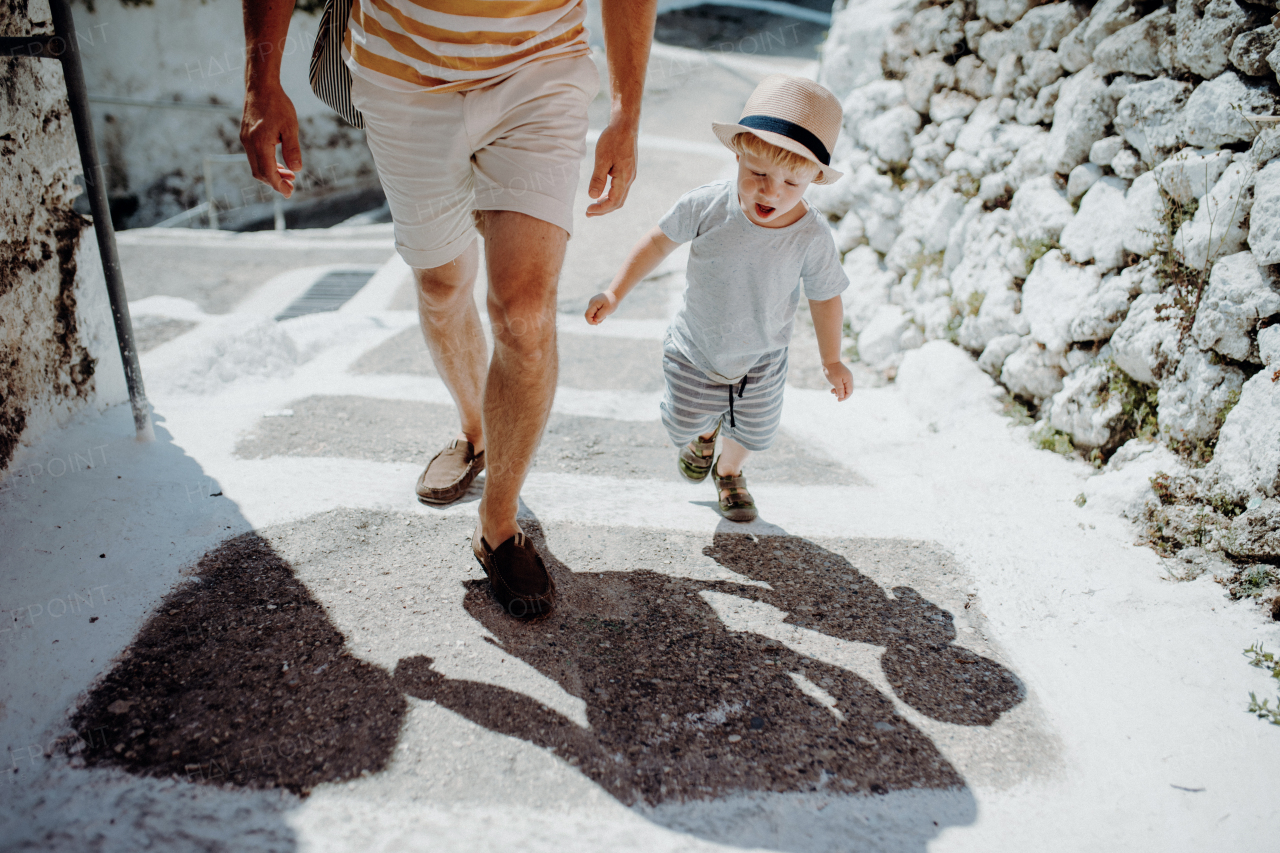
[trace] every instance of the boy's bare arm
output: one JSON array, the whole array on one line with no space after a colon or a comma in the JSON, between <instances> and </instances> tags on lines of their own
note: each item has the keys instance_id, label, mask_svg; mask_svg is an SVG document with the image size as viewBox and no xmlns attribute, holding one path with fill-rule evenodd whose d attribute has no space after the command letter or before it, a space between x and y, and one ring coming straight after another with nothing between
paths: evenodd
<instances>
[{"instance_id":1,"label":"boy's bare arm","mask_svg":"<svg viewBox=\"0 0 1280 853\"><path fill-rule=\"evenodd\" d=\"M839 295L830 299L821 301L808 300L817 338L824 374L832 386L832 392L840 402L849 397L853 387L851 371L840 361L840 347L842 339L844 317L842 299Z\"/></svg>"},{"instance_id":2,"label":"boy's bare arm","mask_svg":"<svg viewBox=\"0 0 1280 853\"><path fill-rule=\"evenodd\" d=\"M598 324L614 311L626 294L655 269L679 244L666 236L659 227L654 226L634 247L606 291L593 297L585 313L585 317L590 324Z\"/></svg>"},{"instance_id":3,"label":"boy's bare arm","mask_svg":"<svg viewBox=\"0 0 1280 853\"><path fill-rule=\"evenodd\" d=\"M246 94L240 136L255 178L268 184L287 198L291 195L296 171L302 165L295 108L280 84L280 67L295 0L243 0L243 13L246 42ZM278 165L275 153L276 144L280 144L287 168Z\"/></svg>"}]
</instances>

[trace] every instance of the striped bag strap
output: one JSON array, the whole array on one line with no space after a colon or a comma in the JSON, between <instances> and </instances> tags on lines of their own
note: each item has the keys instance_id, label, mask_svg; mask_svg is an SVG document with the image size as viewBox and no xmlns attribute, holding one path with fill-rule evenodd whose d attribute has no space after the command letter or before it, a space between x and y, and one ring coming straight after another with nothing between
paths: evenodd
<instances>
[{"instance_id":1,"label":"striped bag strap","mask_svg":"<svg viewBox=\"0 0 1280 853\"><path fill-rule=\"evenodd\" d=\"M341 51L353 0L327 0L320 22L310 64L309 79L311 87L318 98L354 127L364 128L363 115L352 106L351 95L352 76L342 58Z\"/></svg>"}]
</instances>

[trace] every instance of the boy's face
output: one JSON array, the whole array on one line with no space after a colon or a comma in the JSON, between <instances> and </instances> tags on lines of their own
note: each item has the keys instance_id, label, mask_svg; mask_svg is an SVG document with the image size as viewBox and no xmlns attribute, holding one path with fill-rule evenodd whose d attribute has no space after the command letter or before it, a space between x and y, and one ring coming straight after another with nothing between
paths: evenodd
<instances>
[{"instance_id":1,"label":"boy's face","mask_svg":"<svg viewBox=\"0 0 1280 853\"><path fill-rule=\"evenodd\" d=\"M818 174L819 169L793 171L750 153L742 153L737 156L739 166L737 184L739 203L750 221L764 227L779 228L795 223L806 211L801 205L802 196L814 177Z\"/></svg>"}]
</instances>

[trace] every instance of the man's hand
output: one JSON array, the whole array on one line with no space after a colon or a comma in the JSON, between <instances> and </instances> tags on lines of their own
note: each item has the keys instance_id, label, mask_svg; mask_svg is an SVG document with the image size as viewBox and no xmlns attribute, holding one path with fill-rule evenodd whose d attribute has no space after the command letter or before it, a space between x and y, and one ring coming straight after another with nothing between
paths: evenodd
<instances>
[{"instance_id":1,"label":"man's hand","mask_svg":"<svg viewBox=\"0 0 1280 853\"><path fill-rule=\"evenodd\" d=\"M590 325L597 325L616 310L619 299L609 292L601 292L592 297L585 313L585 318Z\"/></svg>"},{"instance_id":2,"label":"man's hand","mask_svg":"<svg viewBox=\"0 0 1280 853\"><path fill-rule=\"evenodd\" d=\"M302 164L298 133L298 123L294 106L278 82L264 83L247 87L240 137L255 178L267 184L287 198L292 194L296 172ZM277 144L281 144L285 167L277 163L275 150Z\"/></svg>"},{"instance_id":3,"label":"man's hand","mask_svg":"<svg viewBox=\"0 0 1280 853\"><path fill-rule=\"evenodd\" d=\"M851 371L840 361L823 364L823 374L832 386L831 392L836 396L838 402L842 402L850 396L853 389L853 379Z\"/></svg>"},{"instance_id":4,"label":"man's hand","mask_svg":"<svg viewBox=\"0 0 1280 853\"><path fill-rule=\"evenodd\" d=\"M588 217L604 215L622 207L637 173L637 141L638 129L633 123L624 121L616 116L600 135L596 144L594 171L588 189L589 196L597 201L588 206L586 213ZM608 179L608 193L604 195Z\"/></svg>"}]
</instances>

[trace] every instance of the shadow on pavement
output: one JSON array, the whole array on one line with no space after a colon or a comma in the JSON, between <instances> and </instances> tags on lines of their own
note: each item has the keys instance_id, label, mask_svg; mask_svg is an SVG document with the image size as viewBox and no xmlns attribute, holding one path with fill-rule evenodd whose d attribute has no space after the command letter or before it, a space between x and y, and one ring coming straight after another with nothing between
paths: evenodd
<instances>
[{"instance_id":1,"label":"shadow on pavement","mask_svg":"<svg viewBox=\"0 0 1280 853\"><path fill-rule=\"evenodd\" d=\"M385 671L346 652L343 637L286 562L260 536L249 532L225 543L199 560L193 582L178 589L163 602L115 666L82 703L71 723L83 741L81 756L87 766L114 765L137 774L263 788L282 787L299 794L323 782L341 781L385 768L394 749L408 704Z\"/></svg>"},{"instance_id":2,"label":"shadow on pavement","mask_svg":"<svg viewBox=\"0 0 1280 853\"><path fill-rule=\"evenodd\" d=\"M901 698L922 713L952 723L986 726L1024 698L1019 680L998 664L954 646L950 615L907 588L897 588L893 600L840 556L798 537L718 533L704 552L731 570L774 587L690 580L647 571L575 573L549 553L541 527L527 521L524 526L547 560L561 594L556 612L532 624L509 619L480 582L470 582L464 606L496 638L490 640L586 702L587 729L527 696L492 684L445 678L425 655L402 659L395 669L395 681L407 694L435 702L492 731L519 738L555 752L625 804L653 807L751 794L791 793L866 794L929 790L958 794L920 824L918 850L939 831L939 816L948 824L972 822L976 810L962 778L924 734L897 713L892 702L858 674L802 656L765 636L728 630L699 592L723 592L814 615L786 620L842 638L886 646L885 669ZM734 828L715 840L733 843Z\"/></svg>"}]
</instances>

